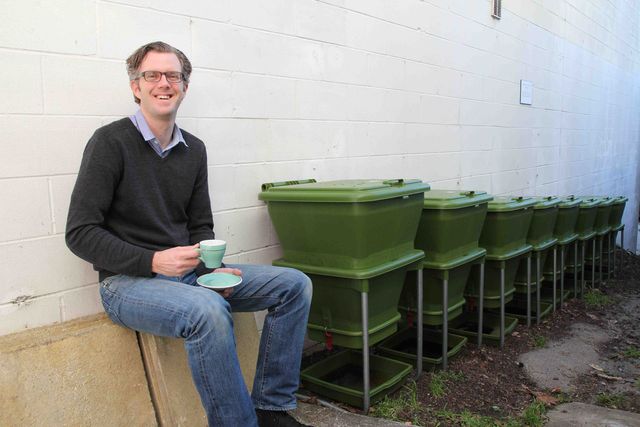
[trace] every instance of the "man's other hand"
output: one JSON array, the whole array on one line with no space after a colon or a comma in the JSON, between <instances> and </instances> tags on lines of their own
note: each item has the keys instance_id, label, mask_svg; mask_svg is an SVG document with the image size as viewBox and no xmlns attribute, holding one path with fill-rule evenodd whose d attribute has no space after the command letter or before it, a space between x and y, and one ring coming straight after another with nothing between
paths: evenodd
<instances>
[{"instance_id":1,"label":"man's other hand","mask_svg":"<svg viewBox=\"0 0 640 427\"><path fill-rule=\"evenodd\" d=\"M200 263L198 248L199 244L189 246L181 246L168 249L161 251L155 252L152 261L152 272L172 277L181 276L195 268Z\"/></svg>"},{"instance_id":2,"label":"man's other hand","mask_svg":"<svg viewBox=\"0 0 640 427\"><path fill-rule=\"evenodd\" d=\"M226 268L219 268L214 270L214 273L226 273L233 274L237 276L242 276L242 274L241 270L233 268L228 268L224 267ZM233 292L234 288L225 288L227 289L216 290L219 294L225 298L228 298Z\"/></svg>"}]
</instances>

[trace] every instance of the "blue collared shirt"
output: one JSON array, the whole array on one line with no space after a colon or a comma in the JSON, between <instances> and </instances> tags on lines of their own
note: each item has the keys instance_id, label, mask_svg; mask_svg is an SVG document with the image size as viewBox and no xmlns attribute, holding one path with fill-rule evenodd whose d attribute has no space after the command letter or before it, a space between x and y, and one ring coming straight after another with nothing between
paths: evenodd
<instances>
[{"instance_id":1,"label":"blue collared shirt","mask_svg":"<svg viewBox=\"0 0 640 427\"><path fill-rule=\"evenodd\" d=\"M160 157L164 158L168 155L172 148L181 143L188 147L178 126L174 124L174 128L171 141L166 148L162 149L161 145L156 137L150 129L140 109L134 114L136 115L129 116L130 119L139 131L145 140Z\"/></svg>"}]
</instances>

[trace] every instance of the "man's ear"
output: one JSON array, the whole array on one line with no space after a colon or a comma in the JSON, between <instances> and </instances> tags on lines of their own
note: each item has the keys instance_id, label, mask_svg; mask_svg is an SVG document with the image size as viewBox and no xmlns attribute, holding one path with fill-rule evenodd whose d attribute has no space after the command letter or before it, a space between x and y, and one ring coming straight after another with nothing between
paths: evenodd
<instances>
[{"instance_id":1,"label":"man's ear","mask_svg":"<svg viewBox=\"0 0 640 427\"><path fill-rule=\"evenodd\" d=\"M130 87L134 95L138 98L140 98L140 91L139 82L136 78L135 80L130 80Z\"/></svg>"},{"instance_id":2,"label":"man's ear","mask_svg":"<svg viewBox=\"0 0 640 427\"><path fill-rule=\"evenodd\" d=\"M189 84L190 83L183 82L183 92L186 94Z\"/></svg>"}]
</instances>

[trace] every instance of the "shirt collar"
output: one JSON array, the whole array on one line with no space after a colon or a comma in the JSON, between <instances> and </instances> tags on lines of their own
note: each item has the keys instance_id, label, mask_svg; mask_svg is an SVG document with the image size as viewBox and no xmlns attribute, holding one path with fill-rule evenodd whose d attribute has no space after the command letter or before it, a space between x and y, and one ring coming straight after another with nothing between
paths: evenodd
<instances>
[{"instance_id":1,"label":"shirt collar","mask_svg":"<svg viewBox=\"0 0 640 427\"><path fill-rule=\"evenodd\" d=\"M147 122L142 113L141 109L137 109L139 110L134 115L130 117L133 122L136 126L140 132L144 140L148 142L157 139L156 137L150 129ZM172 140L167 148L175 146L179 143L183 143L187 148L188 146L178 126L174 123L174 128L172 136Z\"/></svg>"}]
</instances>

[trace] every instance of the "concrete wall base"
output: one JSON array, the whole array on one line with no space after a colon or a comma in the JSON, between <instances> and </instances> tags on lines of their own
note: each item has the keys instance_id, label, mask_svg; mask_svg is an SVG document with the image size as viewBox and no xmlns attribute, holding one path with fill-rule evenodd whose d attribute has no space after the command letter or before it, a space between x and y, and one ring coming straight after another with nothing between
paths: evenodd
<instances>
[{"instance_id":1,"label":"concrete wall base","mask_svg":"<svg viewBox=\"0 0 640 427\"><path fill-rule=\"evenodd\" d=\"M38 328L0 337L0 426L96 425L125 426L207 426L206 417L191 378L182 341L140 334L113 324L104 313L60 324ZM254 378L259 336L253 314L234 314L238 352L246 383L251 384Z\"/></svg>"}]
</instances>

